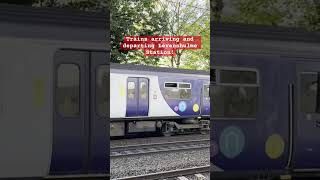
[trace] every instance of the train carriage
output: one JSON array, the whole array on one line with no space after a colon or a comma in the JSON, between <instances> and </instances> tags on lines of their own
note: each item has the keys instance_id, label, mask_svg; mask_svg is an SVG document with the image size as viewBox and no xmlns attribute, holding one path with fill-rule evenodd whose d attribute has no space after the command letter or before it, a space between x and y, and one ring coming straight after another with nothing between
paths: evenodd
<instances>
[{"instance_id":1,"label":"train carriage","mask_svg":"<svg viewBox=\"0 0 320 180\"><path fill-rule=\"evenodd\" d=\"M209 96L209 74L205 71L188 70L180 69L153 67L141 65L115 64L111 64L110 79L111 79L110 92L110 109L111 125L110 136L122 136L144 132L160 132L167 135L184 131L198 130L207 131L209 128L208 120L210 111Z\"/></svg>"},{"instance_id":2,"label":"train carriage","mask_svg":"<svg viewBox=\"0 0 320 180\"><path fill-rule=\"evenodd\" d=\"M103 179L107 178L109 173L109 125L108 121L109 111L108 105L109 73L109 56L110 46L106 45L109 40L107 21L109 15L101 13L89 13L72 10L44 8L35 8L1 4L0 9L0 47L1 51L0 72L0 140L1 144L0 153L0 179L18 178L42 179L77 178Z\"/></svg>"},{"instance_id":3,"label":"train carriage","mask_svg":"<svg viewBox=\"0 0 320 180\"><path fill-rule=\"evenodd\" d=\"M211 84L210 88L211 104L211 124L211 162L213 167L211 175L212 179L227 179L238 178L249 179L262 178L266 179L296 177L318 176L320 163L319 155L320 151L320 145L318 138L320 132L318 121L319 114L318 103L320 91L319 87L320 55L319 34L306 32L294 29L226 24L216 24L210 36L215 38L211 45Z\"/></svg>"}]
</instances>

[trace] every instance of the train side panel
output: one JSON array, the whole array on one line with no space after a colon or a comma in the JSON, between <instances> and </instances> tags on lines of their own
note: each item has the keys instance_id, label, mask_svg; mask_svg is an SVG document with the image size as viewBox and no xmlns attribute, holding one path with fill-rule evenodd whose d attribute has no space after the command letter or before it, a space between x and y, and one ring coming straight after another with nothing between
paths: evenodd
<instances>
[{"instance_id":1,"label":"train side panel","mask_svg":"<svg viewBox=\"0 0 320 180\"><path fill-rule=\"evenodd\" d=\"M215 126L212 127L211 136L211 162L219 168L211 174L216 178L221 177L228 178L253 175L284 173L284 170L289 167L291 140L290 141L289 106L289 84L294 82L294 76L295 70L293 64L280 60L279 56L253 55L216 54L220 61L214 62L217 80L216 84L212 84L210 89L211 95L212 119ZM220 172L221 169L226 172Z\"/></svg>"},{"instance_id":2,"label":"train side panel","mask_svg":"<svg viewBox=\"0 0 320 180\"><path fill-rule=\"evenodd\" d=\"M3 60L0 61L0 82L1 86L0 91L0 140L1 144L0 153L0 178L9 178L44 177L53 175L51 171L53 158L55 153L64 153L67 146L61 146L54 148L54 139L60 137L71 134L69 133L63 134L64 130L58 129L54 130L54 121L53 117L54 111L54 101L53 97L55 84L54 81L54 70L58 71L54 66L56 52L61 48L86 49L88 44L85 42L58 41L48 40L36 40L17 38L6 38L0 38ZM105 177L108 172L107 167L109 166L106 159L100 160L101 150L95 148L102 148L104 158L108 152L104 146L108 141L105 128L92 130L90 137L95 137L99 135L100 140L105 143L101 145L93 144L98 142L96 139L84 149L90 149L92 159L88 159L91 164L88 168L90 168L89 173L96 174L100 174ZM60 172L60 175L69 175L86 174L78 172L66 171ZM68 157L59 156L60 163L59 167L63 167L64 161L69 162ZM98 43L92 43L92 48L103 49L104 44ZM69 129L68 131L79 132L74 129ZM101 118L100 121L106 121L106 118ZM103 54L103 64L106 64ZM74 167L66 167L71 169Z\"/></svg>"},{"instance_id":3,"label":"train side panel","mask_svg":"<svg viewBox=\"0 0 320 180\"><path fill-rule=\"evenodd\" d=\"M0 150L0 173L1 177L37 177L46 176L49 170L51 153L51 145L52 141L51 137L52 115L52 61L54 52L54 48L33 43L27 41L10 38L0 38L1 51L0 74L1 88L0 136L1 147Z\"/></svg>"},{"instance_id":4,"label":"train side panel","mask_svg":"<svg viewBox=\"0 0 320 180\"><path fill-rule=\"evenodd\" d=\"M158 76L152 75L147 75L137 74L123 70L123 73L119 72L115 73L111 73L111 88L110 99L111 97L110 104L111 104L110 108L111 118L125 118L127 109L127 79L131 77L136 77L147 78L149 81L149 108L148 117L174 116L178 116L178 114L173 111L168 105L161 92L159 83Z\"/></svg>"},{"instance_id":5,"label":"train side panel","mask_svg":"<svg viewBox=\"0 0 320 180\"><path fill-rule=\"evenodd\" d=\"M159 82L161 89L162 96L164 96L167 104L169 105L171 109L182 117L192 117L199 116L200 114L200 105L201 89L204 83L195 77L186 76L182 75L175 75L177 76L171 75L173 76L164 76L159 78ZM181 86L181 84L185 85L186 86L190 85L189 89L185 88L166 87L167 82L173 84L177 83L177 86ZM175 91L180 92L177 97L174 93L176 93Z\"/></svg>"},{"instance_id":6,"label":"train side panel","mask_svg":"<svg viewBox=\"0 0 320 180\"><path fill-rule=\"evenodd\" d=\"M111 71L110 76L110 117L113 118L124 118L126 113L127 95L126 97L127 92L126 88L127 76L123 75L124 74L112 73Z\"/></svg>"},{"instance_id":7,"label":"train side panel","mask_svg":"<svg viewBox=\"0 0 320 180\"><path fill-rule=\"evenodd\" d=\"M171 116L175 117L180 115L175 112L175 111L171 109L163 95L161 89L162 91L162 85L160 82L160 77L158 76L154 76L150 78L150 101L149 116L153 117L164 116Z\"/></svg>"}]
</instances>

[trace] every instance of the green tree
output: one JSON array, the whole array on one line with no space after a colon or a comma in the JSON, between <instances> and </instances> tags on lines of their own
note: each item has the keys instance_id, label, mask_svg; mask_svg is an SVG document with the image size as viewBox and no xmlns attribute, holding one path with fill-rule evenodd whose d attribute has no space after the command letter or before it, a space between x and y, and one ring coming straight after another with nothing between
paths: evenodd
<instances>
[{"instance_id":1,"label":"green tree","mask_svg":"<svg viewBox=\"0 0 320 180\"><path fill-rule=\"evenodd\" d=\"M170 67L184 68L193 69L209 69L210 40L209 35L210 37L210 18L209 1L203 0L204 1L190 0L174 0L167 1L163 0L160 6L164 9L167 9L170 15L168 21L169 35L176 36L192 35L193 36L202 36L202 49L198 50L176 50L176 57L164 58L164 60L170 62Z\"/></svg>"},{"instance_id":2,"label":"green tree","mask_svg":"<svg viewBox=\"0 0 320 180\"><path fill-rule=\"evenodd\" d=\"M237 6L240 12L239 13L237 20L244 23L251 24L258 24L271 25L275 26L282 22L283 18L285 14L280 8L278 0L242 0L238 2Z\"/></svg>"},{"instance_id":3,"label":"green tree","mask_svg":"<svg viewBox=\"0 0 320 180\"><path fill-rule=\"evenodd\" d=\"M301 3L301 0L299 3L300 6L304 6L304 9L303 18L301 18L298 22L298 26L303 27L311 31L320 31L320 1L318 0L315 0L311 1L307 1L307 3Z\"/></svg>"},{"instance_id":4,"label":"green tree","mask_svg":"<svg viewBox=\"0 0 320 180\"><path fill-rule=\"evenodd\" d=\"M111 0L111 62L123 63L146 64L157 65L159 61L160 57L145 57L143 51L120 51L120 43L123 42L124 36L128 35L133 36L163 35L166 35L168 30L167 26L168 20L168 14L166 10L159 8L159 0Z\"/></svg>"},{"instance_id":5,"label":"green tree","mask_svg":"<svg viewBox=\"0 0 320 180\"><path fill-rule=\"evenodd\" d=\"M208 19L200 28L199 25L195 26L194 25L194 29L200 29L199 35L201 35L202 39L202 48L199 50L186 51L185 54L185 58L182 63L180 67L183 68L190 69L205 70L209 70L210 68L210 22Z\"/></svg>"},{"instance_id":6,"label":"green tree","mask_svg":"<svg viewBox=\"0 0 320 180\"><path fill-rule=\"evenodd\" d=\"M145 64L158 66L162 63L168 61L171 67L179 67L193 69L209 69L210 39L210 25L208 4L202 3L210 0L196 1L198 0L110 0L81 0L77 1L69 0L34 0L34 6L59 7L66 7L85 10L106 10L110 6L111 32L111 62L124 63ZM157 35L202 35L202 50L177 50L177 56L172 58L160 57L145 57L143 51L120 51L120 44L126 35L136 36Z\"/></svg>"},{"instance_id":7,"label":"green tree","mask_svg":"<svg viewBox=\"0 0 320 180\"><path fill-rule=\"evenodd\" d=\"M32 5L33 1L32 3L32 0L23 0L25 1L17 0L1 0L0 3L10 4L23 5Z\"/></svg>"},{"instance_id":8,"label":"green tree","mask_svg":"<svg viewBox=\"0 0 320 180\"><path fill-rule=\"evenodd\" d=\"M210 0L210 4L211 16L211 20L214 20L215 22L219 22L221 18L223 7L224 9L224 5L223 0Z\"/></svg>"},{"instance_id":9,"label":"green tree","mask_svg":"<svg viewBox=\"0 0 320 180\"><path fill-rule=\"evenodd\" d=\"M52 7L69 8L81 10L86 11L92 11L107 12L110 6L109 4L109 0L76 0L78 1L70 0L32 0L33 2L33 6L42 7Z\"/></svg>"},{"instance_id":10,"label":"green tree","mask_svg":"<svg viewBox=\"0 0 320 180\"><path fill-rule=\"evenodd\" d=\"M253 24L257 24L275 26L281 26L302 28L314 31L320 30L320 0L241 0L237 1L217 0L211 0L211 10L213 15L213 19L217 22L219 21L236 23ZM225 4L228 2L228 8L232 9L233 13L227 14L223 12L223 8L227 8ZM218 7L216 7L219 3L224 5Z\"/></svg>"}]
</instances>

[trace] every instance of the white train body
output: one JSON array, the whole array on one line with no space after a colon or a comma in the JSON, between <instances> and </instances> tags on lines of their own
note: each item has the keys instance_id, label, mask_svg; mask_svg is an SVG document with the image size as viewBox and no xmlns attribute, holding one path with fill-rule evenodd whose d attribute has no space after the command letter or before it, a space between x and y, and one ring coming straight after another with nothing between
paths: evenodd
<instances>
[{"instance_id":1,"label":"white train body","mask_svg":"<svg viewBox=\"0 0 320 180\"><path fill-rule=\"evenodd\" d=\"M158 77L159 76L153 75L129 74L124 74L114 73L110 72L110 87L112 87L110 90L110 118L126 118L127 102L127 79L130 77L140 77L149 79L149 87L150 97L158 97L155 99L149 100L149 106L148 117L174 116L180 116L171 109L168 105L161 92Z\"/></svg>"}]
</instances>

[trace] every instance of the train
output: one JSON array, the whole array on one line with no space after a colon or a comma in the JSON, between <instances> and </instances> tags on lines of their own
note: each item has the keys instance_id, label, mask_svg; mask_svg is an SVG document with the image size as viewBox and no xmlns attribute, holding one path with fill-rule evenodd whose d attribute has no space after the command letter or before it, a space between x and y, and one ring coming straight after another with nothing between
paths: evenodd
<instances>
[{"instance_id":1,"label":"train","mask_svg":"<svg viewBox=\"0 0 320 180\"><path fill-rule=\"evenodd\" d=\"M120 137L134 135L141 133L159 133L166 136L169 136L174 134L195 132L208 133L210 126L210 119L209 76L209 71L192 70L161 67L154 67L142 65L122 64L110 63L110 137Z\"/></svg>"},{"instance_id":2,"label":"train","mask_svg":"<svg viewBox=\"0 0 320 180\"><path fill-rule=\"evenodd\" d=\"M319 97L320 48L320 38L319 33L285 27L271 27L259 25L231 24L211 22L211 59L210 80L211 126L210 136L211 142L210 150L211 172L211 179L287 179L319 177L320 161L320 145L319 141L320 131Z\"/></svg>"},{"instance_id":3,"label":"train","mask_svg":"<svg viewBox=\"0 0 320 180\"><path fill-rule=\"evenodd\" d=\"M106 179L110 177L109 148L109 110L108 106L109 100L109 69L110 47L106 42L110 41L109 19L109 13L95 13L72 10L45 8L36 8L23 6L0 4L0 47L1 51L0 72L0 140L1 144L0 153L0 179L61 179L65 178L74 179Z\"/></svg>"}]
</instances>

